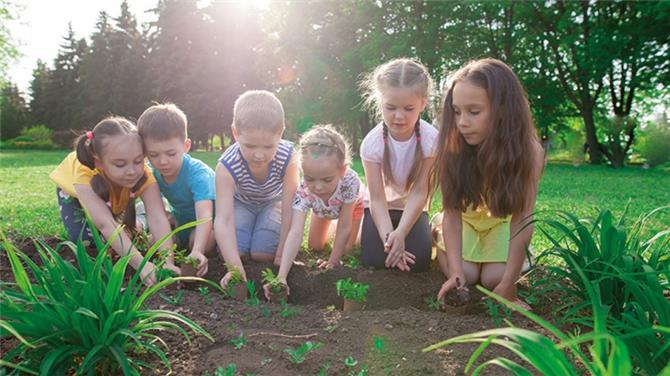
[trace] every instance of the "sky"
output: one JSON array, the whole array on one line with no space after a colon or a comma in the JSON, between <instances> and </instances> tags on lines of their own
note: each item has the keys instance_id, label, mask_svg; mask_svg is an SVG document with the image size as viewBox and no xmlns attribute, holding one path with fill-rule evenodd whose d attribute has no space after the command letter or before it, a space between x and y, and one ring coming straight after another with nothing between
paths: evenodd
<instances>
[{"instance_id":1,"label":"sky","mask_svg":"<svg viewBox=\"0 0 670 376\"><path fill-rule=\"evenodd\" d=\"M100 11L104 10L112 17L118 17L122 0L16 0L11 2L18 7L18 19L8 23L11 34L17 44L21 57L9 66L8 75L11 82L15 83L24 94L28 95L33 70L36 66L37 60L41 59L51 66L58 53L59 46L67 32L68 22L72 22L73 31L78 39L84 37L88 38L94 29ZM145 11L157 5L158 0L130 0L129 4L130 10L137 18L140 23L151 20L154 15Z\"/></svg>"}]
</instances>

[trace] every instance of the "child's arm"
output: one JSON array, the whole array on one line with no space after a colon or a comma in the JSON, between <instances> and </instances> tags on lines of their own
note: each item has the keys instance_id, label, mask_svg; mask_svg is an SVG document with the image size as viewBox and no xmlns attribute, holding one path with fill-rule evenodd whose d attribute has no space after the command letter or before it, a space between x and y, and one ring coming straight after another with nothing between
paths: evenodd
<instances>
[{"instance_id":1,"label":"child's arm","mask_svg":"<svg viewBox=\"0 0 670 376\"><path fill-rule=\"evenodd\" d=\"M290 228L286 240L284 248L284 253L282 254L280 266L277 276L287 287L287 292L289 292L287 281L287 276L298 253L302 242L307 213L300 210L292 209L293 210ZM268 287L264 285L265 294L268 298Z\"/></svg>"},{"instance_id":2,"label":"child's arm","mask_svg":"<svg viewBox=\"0 0 670 376\"><path fill-rule=\"evenodd\" d=\"M389 235L387 243L389 244L390 250L386 262L386 267L394 267L403 262L403 256L405 249L405 239L407 235L412 228L423 211L428 197L429 172L434 164L435 158L433 157L424 158L420 172L409 193L407 202L397 228Z\"/></svg>"},{"instance_id":3,"label":"child's arm","mask_svg":"<svg viewBox=\"0 0 670 376\"><path fill-rule=\"evenodd\" d=\"M159 185L155 183L148 186L142 193L141 198L145 206L147 218L147 222L150 231L153 235L154 241L158 241L170 233L171 230L169 222L165 214L165 208L160 195ZM179 273L179 269L174 264L174 258L172 253L173 243L172 237L168 237L162 244L160 248L169 250L169 254L164 267Z\"/></svg>"},{"instance_id":4,"label":"child's arm","mask_svg":"<svg viewBox=\"0 0 670 376\"><path fill-rule=\"evenodd\" d=\"M210 200L200 200L195 203L196 220L208 218L211 219L196 226L194 233L194 241L190 256L198 260L197 276L201 277L207 273L208 267L208 260L206 256L208 240L211 235L212 229L213 202Z\"/></svg>"},{"instance_id":5,"label":"child's arm","mask_svg":"<svg viewBox=\"0 0 670 376\"><path fill-rule=\"evenodd\" d=\"M239 253L237 245L233 203L234 197L235 182L233 178L225 167L220 162L217 166L215 174L216 198L215 202L217 215L214 222L214 227L215 237L222 256L225 262L238 268L241 273L244 280L246 280L246 274ZM221 287L226 288L231 275L230 270L220 281Z\"/></svg>"},{"instance_id":6,"label":"child's arm","mask_svg":"<svg viewBox=\"0 0 670 376\"><path fill-rule=\"evenodd\" d=\"M511 301L517 300L516 289L516 283L520 276L521 270L528 246L529 246L534 227L532 223L539 181L544 167L544 156L543 149L538 145L536 152L536 165L533 172L535 178L534 183L527 195L527 201L525 209L520 213L513 213L510 225L510 234L509 253L504 273L500 282L493 292L506 298Z\"/></svg>"},{"instance_id":7,"label":"child's arm","mask_svg":"<svg viewBox=\"0 0 670 376\"><path fill-rule=\"evenodd\" d=\"M115 220L110 210L102 199L95 193L90 185L80 184L73 185L78 198L82 205L90 216L93 224L105 239L112 239L112 236L119 225ZM144 258L139 251L133 246L131 240L128 236L125 231L120 231L118 235L112 240L111 247L119 256L131 255L129 264L136 270ZM155 265L149 261L144 266L141 272L141 277L144 283L149 286L155 284Z\"/></svg>"},{"instance_id":8,"label":"child's arm","mask_svg":"<svg viewBox=\"0 0 670 376\"><path fill-rule=\"evenodd\" d=\"M343 204L339 214L339 218L337 224L334 243L330 257L325 267L329 269L338 266L341 258L344 253L352 228L352 222L351 220L356 202L352 202Z\"/></svg>"},{"instance_id":9,"label":"child's arm","mask_svg":"<svg viewBox=\"0 0 670 376\"><path fill-rule=\"evenodd\" d=\"M465 286L466 282L466 278L463 270L462 247L462 213L458 210L449 209L444 211L442 226L442 230L445 247L445 251L446 255L438 255L438 257L447 257L449 267L449 271L442 271L449 276L447 281L443 284L438 294L438 299L442 300L448 291L456 287Z\"/></svg>"},{"instance_id":10,"label":"child's arm","mask_svg":"<svg viewBox=\"0 0 670 376\"><path fill-rule=\"evenodd\" d=\"M392 232L393 228L388 209L388 205L384 189L384 184L382 176L382 166L378 163L363 160L362 162L364 169L370 195L369 200L370 212L377 228L378 234L383 243L386 239L386 236Z\"/></svg>"},{"instance_id":11,"label":"child's arm","mask_svg":"<svg viewBox=\"0 0 670 376\"><path fill-rule=\"evenodd\" d=\"M289 229L291 226L291 218L293 211L292 206L299 183L299 170L297 160L294 152L284 174L283 183L281 223L280 236L274 262L276 265L280 263L282 256L286 239Z\"/></svg>"}]
</instances>

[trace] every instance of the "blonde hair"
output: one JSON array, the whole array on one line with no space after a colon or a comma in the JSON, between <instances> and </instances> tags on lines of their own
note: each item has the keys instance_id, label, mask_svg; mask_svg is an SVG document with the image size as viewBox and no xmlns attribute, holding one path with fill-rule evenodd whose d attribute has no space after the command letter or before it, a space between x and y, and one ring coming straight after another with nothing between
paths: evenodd
<instances>
[{"instance_id":1,"label":"blonde hair","mask_svg":"<svg viewBox=\"0 0 670 376\"><path fill-rule=\"evenodd\" d=\"M364 102L369 109L374 109L374 113L381 118L382 94L388 88L405 88L414 90L415 94L421 98L428 98L433 89L433 84L430 74L425 66L420 63L408 58L398 58L381 65L376 68L361 81L360 86L364 96ZM423 151L421 146L420 115L414 127L415 136L417 140L412 167L405 186L405 191L409 190L417 178L423 163ZM382 166L385 179L391 183L394 179L390 159L388 142L388 127L382 120L384 149Z\"/></svg>"},{"instance_id":2,"label":"blonde hair","mask_svg":"<svg viewBox=\"0 0 670 376\"><path fill-rule=\"evenodd\" d=\"M156 104L146 109L139 118L137 122L138 131L141 137L159 141L164 141L175 138L186 140L187 136L187 118L183 111L177 105L170 103L165 103L161 104Z\"/></svg>"},{"instance_id":3,"label":"blonde hair","mask_svg":"<svg viewBox=\"0 0 670 376\"><path fill-rule=\"evenodd\" d=\"M309 131L302 135L299 142L300 157L301 161L308 155L315 159L321 157L328 157L333 156L337 159L341 166L349 166L351 163L351 156L349 143L345 139L331 124L324 125L315 125Z\"/></svg>"},{"instance_id":4,"label":"blonde hair","mask_svg":"<svg viewBox=\"0 0 670 376\"><path fill-rule=\"evenodd\" d=\"M252 90L244 93L238 97L234 104L233 125L239 132L250 129L254 129L278 133L284 130L285 125L284 120L285 115L283 107L280 101L273 93L263 90Z\"/></svg>"}]
</instances>

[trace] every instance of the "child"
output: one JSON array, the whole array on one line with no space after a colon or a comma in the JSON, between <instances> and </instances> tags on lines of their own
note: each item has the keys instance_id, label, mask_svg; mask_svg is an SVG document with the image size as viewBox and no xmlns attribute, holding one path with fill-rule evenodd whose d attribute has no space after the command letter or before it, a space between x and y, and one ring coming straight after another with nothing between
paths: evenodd
<instances>
[{"instance_id":1,"label":"child","mask_svg":"<svg viewBox=\"0 0 670 376\"><path fill-rule=\"evenodd\" d=\"M227 264L238 269L246 279L240 255L258 262L274 262L278 265L283 251L283 246L291 221L291 207L299 181L298 169L293 152L293 144L281 138L284 130L284 111L280 102L272 93L265 91L247 91L236 100L234 107L232 132L236 142L223 153L215 171L216 193L216 205L215 236L222 256ZM230 269L221 281L222 287L226 287L231 275Z\"/></svg>"},{"instance_id":2,"label":"child","mask_svg":"<svg viewBox=\"0 0 670 376\"><path fill-rule=\"evenodd\" d=\"M144 143L145 150L161 192L173 208L177 227L197 220L212 219L215 195L213 170L200 160L191 157L188 153L192 142L187 136L187 117L175 104L159 104L147 108L138 120L138 131ZM212 229L212 221L208 220L196 226L194 231L190 228L176 233L179 248L187 248L191 250L189 256L198 261L196 276L202 277L208 271L208 259L204 255L215 247L215 241Z\"/></svg>"},{"instance_id":3,"label":"child","mask_svg":"<svg viewBox=\"0 0 670 376\"><path fill-rule=\"evenodd\" d=\"M369 103L373 103L381 114L382 122L372 129L363 140L360 150L369 192L363 221L361 241L361 261L366 266L396 268L405 271L425 271L429 266L431 251L431 235L427 212L428 190L428 174L434 162L437 130L419 117L427 104L432 85L431 77L424 66L410 59L395 59L376 68L362 84Z\"/></svg>"},{"instance_id":4,"label":"child","mask_svg":"<svg viewBox=\"0 0 670 376\"><path fill-rule=\"evenodd\" d=\"M331 220L337 220L334 245L328 261L318 261L319 267L331 269L338 265L342 256L351 250L358 235L363 211L361 189L361 183L356 172L349 168L350 162L349 147L342 135L329 125L317 125L300 138L300 161L304 180L298 189L293 202L293 212L291 225L286 241L278 275L284 284L293 262L298 252L302 241L307 213L312 208L309 235L309 247L316 250L323 250L330 236ZM268 291L267 284L264 288L267 296Z\"/></svg>"},{"instance_id":5,"label":"child","mask_svg":"<svg viewBox=\"0 0 670 376\"><path fill-rule=\"evenodd\" d=\"M529 224L532 218L538 185L544 166L543 150L537 138L525 92L517 77L507 65L495 59L484 59L469 63L450 77L442 106L438 161L431 176L433 181L440 184L445 212L442 227L446 252L438 252L441 267L448 278L437 295L441 300L447 292L455 287L478 283L509 300L518 302L515 285L520 275L526 249L529 245L533 229Z\"/></svg>"},{"instance_id":6,"label":"child","mask_svg":"<svg viewBox=\"0 0 670 376\"><path fill-rule=\"evenodd\" d=\"M76 151L69 154L51 174L50 178L57 184L57 193L60 211L70 241L77 241L81 235L84 241L92 239L82 208L90 215L93 223L104 238L111 239L119 224L117 220L123 215L122 223L132 236L136 231L135 198L140 197L146 206L148 224L157 239L167 236L170 230L157 184L153 175L145 164L141 140L134 124L122 117L109 117L98 123L93 129L80 136L76 141ZM130 265L136 269L144 258L132 244L129 235L126 231L122 231L113 240L111 247L121 256L132 254ZM147 261L141 272L141 278L147 286L155 283L155 265ZM165 267L178 271L169 256ZM167 248L171 248L173 242L168 239L163 245Z\"/></svg>"}]
</instances>

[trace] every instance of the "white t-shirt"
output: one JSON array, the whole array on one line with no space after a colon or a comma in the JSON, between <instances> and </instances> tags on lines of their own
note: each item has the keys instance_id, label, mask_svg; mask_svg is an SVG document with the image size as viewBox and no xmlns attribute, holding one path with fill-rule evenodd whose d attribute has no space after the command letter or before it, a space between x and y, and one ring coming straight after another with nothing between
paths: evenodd
<instances>
[{"instance_id":1,"label":"white t-shirt","mask_svg":"<svg viewBox=\"0 0 670 376\"><path fill-rule=\"evenodd\" d=\"M405 190L405 185L413 164L416 145L416 137L411 137L405 141L396 141L389 133L388 142L390 157L390 163L394 178L392 183L385 181L384 187L389 209L404 210L408 194ZM362 142L360 148L360 153L362 160L377 163L382 165L384 153L383 130L383 125L380 123L368 133ZM426 121L420 120L421 147L425 158L437 156L437 144L438 130ZM364 206L369 209L369 189L366 189Z\"/></svg>"}]
</instances>

